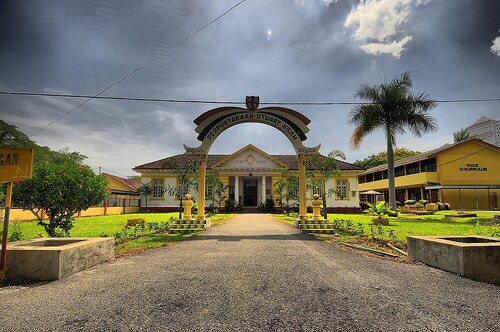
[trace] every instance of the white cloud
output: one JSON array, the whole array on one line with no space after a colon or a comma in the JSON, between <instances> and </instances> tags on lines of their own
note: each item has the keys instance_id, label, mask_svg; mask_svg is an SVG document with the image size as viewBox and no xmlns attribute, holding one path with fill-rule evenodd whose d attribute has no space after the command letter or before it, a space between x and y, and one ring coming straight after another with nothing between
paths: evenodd
<instances>
[{"instance_id":1,"label":"white cloud","mask_svg":"<svg viewBox=\"0 0 500 332\"><path fill-rule=\"evenodd\" d=\"M498 36L492 41L492 45L490 49L492 53L493 53L498 56L500 56L500 36Z\"/></svg>"},{"instance_id":2,"label":"white cloud","mask_svg":"<svg viewBox=\"0 0 500 332\"><path fill-rule=\"evenodd\" d=\"M409 6L412 0L365 0L353 9L348 15L344 23L346 27L354 25L358 27L352 36L357 40L361 40L374 39L381 42L386 40L390 37L395 35L399 26L406 21L409 14Z\"/></svg>"},{"instance_id":3,"label":"white cloud","mask_svg":"<svg viewBox=\"0 0 500 332\"><path fill-rule=\"evenodd\" d=\"M401 40L388 43L368 43L360 46L362 50L366 53L375 55L380 54L390 54L398 59L400 57L402 52L405 50L404 45L412 40L412 36L406 36Z\"/></svg>"},{"instance_id":4,"label":"white cloud","mask_svg":"<svg viewBox=\"0 0 500 332\"><path fill-rule=\"evenodd\" d=\"M306 3L311 4L312 1L310 0L294 0L295 4L298 6L304 6ZM331 3L335 3L339 0L319 0L319 2L323 2L326 6L330 5ZM313 1L316 2L317 0Z\"/></svg>"},{"instance_id":5,"label":"white cloud","mask_svg":"<svg viewBox=\"0 0 500 332\"><path fill-rule=\"evenodd\" d=\"M354 27L353 39L359 42L362 50L369 54L380 54L384 53L393 55L394 57L399 58L405 49L404 45L411 41L412 37L404 34L404 28L410 14L412 2L417 6L428 4L429 0L362 0L347 16L343 26L348 27Z\"/></svg>"}]
</instances>

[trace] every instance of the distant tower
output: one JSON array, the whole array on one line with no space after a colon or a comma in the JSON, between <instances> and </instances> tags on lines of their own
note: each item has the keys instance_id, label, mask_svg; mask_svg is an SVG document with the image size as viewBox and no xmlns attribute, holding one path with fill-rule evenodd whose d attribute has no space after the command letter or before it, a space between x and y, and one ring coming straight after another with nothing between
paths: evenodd
<instances>
[{"instance_id":1,"label":"distant tower","mask_svg":"<svg viewBox=\"0 0 500 332\"><path fill-rule=\"evenodd\" d=\"M495 146L500 147L500 121L492 119L485 116L481 116L474 124L464 129L468 134L468 138L475 138L480 139Z\"/></svg>"}]
</instances>

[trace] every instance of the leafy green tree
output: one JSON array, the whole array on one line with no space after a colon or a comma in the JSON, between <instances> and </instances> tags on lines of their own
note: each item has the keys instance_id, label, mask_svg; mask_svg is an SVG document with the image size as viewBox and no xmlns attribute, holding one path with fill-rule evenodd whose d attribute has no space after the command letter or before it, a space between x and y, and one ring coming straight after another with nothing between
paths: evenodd
<instances>
[{"instance_id":1,"label":"leafy green tree","mask_svg":"<svg viewBox=\"0 0 500 332\"><path fill-rule=\"evenodd\" d=\"M274 185L275 189L275 192L278 196L278 200L280 207L285 210L286 215L289 215L290 209L290 200L298 200L298 190L299 182L297 176L288 176L288 177L277 180Z\"/></svg>"},{"instance_id":2,"label":"leafy green tree","mask_svg":"<svg viewBox=\"0 0 500 332\"><path fill-rule=\"evenodd\" d=\"M13 189L13 201L16 206L32 212L37 219L37 224L43 227L49 236L53 237L61 234L68 235L70 230L73 226L74 215L80 211L102 203L109 193L106 187L108 181L105 177L94 174L90 167L72 161L68 161L60 165L48 163L40 163L34 166L33 177L15 185ZM46 213L48 221L42 219L42 208Z\"/></svg>"},{"instance_id":3,"label":"leafy green tree","mask_svg":"<svg viewBox=\"0 0 500 332\"><path fill-rule=\"evenodd\" d=\"M323 215L326 220L327 218L327 208L326 199L327 195L332 195L336 189L332 188L327 194L326 187L326 182L340 174L337 164L336 158L341 158L339 159L345 160L345 154L339 150L335 150L330 152L327 156L314 155L309 158L309 163L316 169L310 171L307 176L310 181L312 186L321 188L321 194L323 205Z\"/></svg>"},{"instance_id":4,"label":"leafy green tree","mask_svg":"<svg viewBox=\"0 0 500 332\"><path fill-rule=\"evenodd\" d=\"M362 84L356 92L355 97L370 101L370 103L357 105L349 114L349 123L356 126L351 139L354 148L359 148L362 141L367 135L380 128L384 131L387 145L388 178L389 186L389 206L396 211L394 161L394 147L397 134L404 134L408 128L415 136L420 137L425 133L437 130L437 125L434 118L427 113L436 106L436 102L430 99L427 93L413 93L409 91L413 84L409 71L387 83L377 84L373 86Z\"/></svg>"},{"instance_id":5,"label":"leafy green tree","mask_svg":"<svg viewBox=\"0 0 500 332\"><path fill-rule=\"evenodd\" d=\"M458 131L453 133L454 144L459 142L464 141L470 138L469 135L469 134L466 129L462 129Z\"/></svg>"},{"instance_id":6,"label":"leafy green tree","mask_svg":"<svg viewBox=\"0 0 500 332\"><path fill-rule=\"evenodd\" d=\"M361 160L358 160L352 164L362 167L366 169L382 165L387 163L387 152L386 151L371 155ZM420 151L415 151L409 150L405 148L394 148L394 160L396 161L408 157L420 154Z\"/></svg>"},{"instance_id":7,"label":"leafy green tree","mask_svg":"<svg viewBox=\"0 0 500 332\"><path fill-rule=\"evenodd\" d=\"M168 169L173 171L177 178L177 187L169 186L165 188L165 192L170 196L174 196L179 202L179 219L181 219L182 215L184 195L192 190L196 192L197 191L198 173L198 167L196 161L188 162L181 164L174 161L172 162L165 162L164 168Z\"/></svg>"},{"instance_id":8,"label":"leafy green tree","mask_svg":"<svg viewBox=\"0 0 500 332\"><path fill-rule=\"evenodd\" d=\"M208 172L206 176L206 184L207 192L206 199L212 201L211 207L213 212L213 210L215 205L215 200L220 201L224 192L226 188L224 186L222 182L217 175L211 172Z\"/></svg>"},{"instance_id":9,"label":"leafy green tree","mask_svg":"<svg viewBox=\"0 0 500 332\"><path fill-rule=\"evenodd\" d=\"M0 120L0 146L31 148L34 152L34 163L37 164L43 162L48 162L56 164L61 164L69 160L75 162L82 163L87 157L77 152L71 152L67 147L55 152L46 146L40 146L33 141L25 134L17 129L17 127L9 124L2 120Z\"/></svg>"}]
</instances>

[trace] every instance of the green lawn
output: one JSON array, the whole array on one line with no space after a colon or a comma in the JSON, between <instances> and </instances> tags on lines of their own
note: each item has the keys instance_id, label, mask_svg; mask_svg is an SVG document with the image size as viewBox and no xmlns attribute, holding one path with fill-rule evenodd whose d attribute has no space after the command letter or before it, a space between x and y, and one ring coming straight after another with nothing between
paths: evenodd
<instances>
[{"instance_id":1,"label":"green lawn","mask_svg":"<svg viewBox=\"0 0 500 332\"><path fill-rule=\"evenodd\" d=\"M177 218L179 213L136 213L118 215L75 218L74 225L70 232L70 237L114 237L117 232L133 232L134 229L123 230L128 219L141 218L145 219L146 224L154 222L167 222L171 217ZM119 255L129 254L167 245L189 238L198 233L184 234L170 234L164 231L158 230L153 234L147 233L147 226L145 234L139 234L137 238L132 239L128 238L117 242L115 252ZM9 236L16 232L22 236L22 240L32 239L38 237L48 237L42 227L37 225L35 220L30 222L15 222L9 225ZM235 215L230 214L218 214L209 217L213 226L224 223L228 219Z\"/></svg>"},{"instance_id":2,"label":"green lawn","mask_svg":"<svg viewBox=\"0 0 500 332\"><path fill-rule=\"evenodd\" d=\"M496 212L477 212L478 218L445 218L444 214L453 214L457 211L440 211L433 215L424 216L406 215L402 214L398 217L389 217L390 225L382 227L384 235L375 234L380 238L389 239L389 231L393 230L397 240L406 243L407 236L430 235L467 235L500 236L500 224L493 222L493 217ZM339 214L333 213L328 215L328 219L333 222L333 220L338 219L348 220L352 222L354 228L358 229L360 224L362 224L367 235L371 235L369 226L372 222L373 216L362 214ZM293 225L294 218L283 215L277 215L276 218L283 222ZM348 235L344 232L338 232L344 236L340 239L344 241L357 236ZM377 227L374 227L377 232Z\"/></svg>"},{"instance_id":3,"label":"green lawn","mask_svg":"<svg viewBox=\"0 0 500 332\"><path fill-rule=\"evenodd\" d=\"M126 241L122 243L116 244L115 249L115 254L120 255L128 255L144 251L149 249L161 247L175 243L189 238L198 234L196 233L171 234L165 233L160 233L158 234L153 234Z\"/></svg>"},{"instance_id":4,"label":"green lawn","mask_svg":"<svg viewBox=\"0 0 500 332\"><path fill-rule=\"evenodd\" d=\"M136 213L134 214L127 214L107 216L102 216L75 218L74 225L70 232L70 237L87 237L112 236L126 225L127 219L140 218L144 218L148 222L168 221L172 217L177 218L179 213ZM41 236L45 237L47 236L42 227L37 225L35 220L28 222L16 222L9 225L9 237L15 229L15 225L17 225L21 231L24 239L30 239Z\"/></svg>"}]
</instances>

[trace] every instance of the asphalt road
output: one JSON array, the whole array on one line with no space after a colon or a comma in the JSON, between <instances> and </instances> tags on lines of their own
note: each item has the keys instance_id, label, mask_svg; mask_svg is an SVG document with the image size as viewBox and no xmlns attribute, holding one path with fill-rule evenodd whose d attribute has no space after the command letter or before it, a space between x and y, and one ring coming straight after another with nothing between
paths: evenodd
<instances>
[{"instance_id":1,"label":"asphalt road","mask_svg":"<svg viewBox=\"0 0 500 332\"><path fill-rule=\"evenodd\" d=\"M500 287L470 280L423 265L405 264L345 250L317 240L265 215L241 215L222 225L208 229L196 238L170 246L119 259L73 275L60 281L29 286L13 286L0 289L0 330L7 331L428 331L500 331Z\"/></svg>"}]
</instances>

